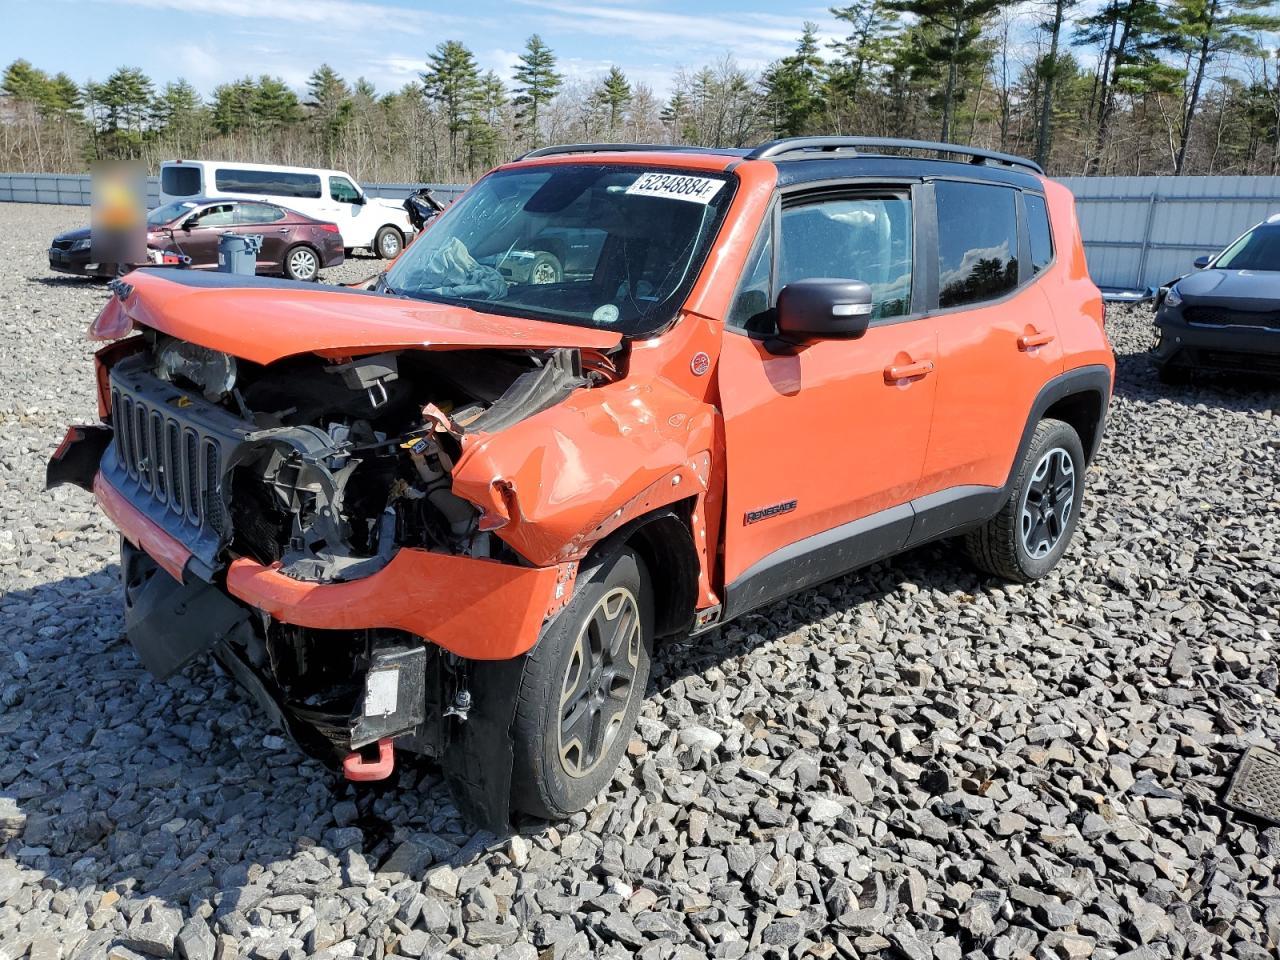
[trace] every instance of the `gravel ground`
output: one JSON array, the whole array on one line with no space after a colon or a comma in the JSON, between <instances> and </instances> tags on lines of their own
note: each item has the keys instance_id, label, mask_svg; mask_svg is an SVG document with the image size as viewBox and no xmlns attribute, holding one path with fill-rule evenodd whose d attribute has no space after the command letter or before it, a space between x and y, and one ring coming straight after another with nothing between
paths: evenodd
<instances>
[{"instance_id":1,"label":"gravel ground","mask_svg":"<svg viewBox=\"0 0 1280 960\"><path fill-rule=\"evenodd\" d=\"M0 317L7 346L0 360L0 614L0 953L9 958L258 957L726 957L1086 958L1275 957L1280 936L1280 828L1238 818L1217 802L1243 748L1279 742L1280 586L1277 392L1223 383L1173 391L1149 372L1150 310L1112 311L1108 322L1121 367L1105 445L1090 475L1083 528L1059 569L1034 587L1001 586L971 574L953 545L934 546L797 596L699 641L661 649L637 736L609 791L588 814L505 838L468 830L431 765L402 766L395 781L357 793L286 743L228 680L203 664L162 685L142 671L121 634L115 536L83 490L42 491L44 463L66 424L96 415L85 327L107 294L101 285L50 275L42 255L52 233L83 222L85 210L0 204ZM359 260L327 275L351 280L375 271L377 261Z\"/></svg>"}]
</instances>

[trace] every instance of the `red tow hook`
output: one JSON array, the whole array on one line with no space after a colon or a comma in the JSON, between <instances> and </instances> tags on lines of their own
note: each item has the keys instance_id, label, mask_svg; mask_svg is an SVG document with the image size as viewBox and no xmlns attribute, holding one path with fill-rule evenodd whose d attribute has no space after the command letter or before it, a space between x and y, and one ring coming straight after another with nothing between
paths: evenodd
<instances>
[{"instance_id":1,"label":"red tow hook","mask_svg":"<svg viewBox=\"0 0 1280 960\"><path fill-rule=\"evenodd\" d=\"M369 762L357 751L353 751L344 758L342 766L344 775L350 781L362 782L382 780L390 776L394 769L395 759L392 738L383 738L378 741L378 759Z\"/></svg>"}]
</instances>

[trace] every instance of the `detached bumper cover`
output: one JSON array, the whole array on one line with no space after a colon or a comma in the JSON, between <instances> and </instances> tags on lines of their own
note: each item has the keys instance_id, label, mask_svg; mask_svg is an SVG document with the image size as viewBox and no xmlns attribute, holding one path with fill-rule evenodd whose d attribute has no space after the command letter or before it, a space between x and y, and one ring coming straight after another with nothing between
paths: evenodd
<instances>
[{"instance_id":1,"label":"detached bumper cover","mask_svg":"<svg viewBox=\"0 0 1280 960\"><path fill-rule=\"evenodd\" d=\"M541 626L565 589L560 567L532 568L402 547L384 568L369 576L348 582L324 584L292 579L277 570L245 558L234 560L227 573L227 590L234 596L285 623L317 629L387 628L408 631L460 656L477 660L505 660L521 655L536 643Z\"/></svg>"}]
</instances>

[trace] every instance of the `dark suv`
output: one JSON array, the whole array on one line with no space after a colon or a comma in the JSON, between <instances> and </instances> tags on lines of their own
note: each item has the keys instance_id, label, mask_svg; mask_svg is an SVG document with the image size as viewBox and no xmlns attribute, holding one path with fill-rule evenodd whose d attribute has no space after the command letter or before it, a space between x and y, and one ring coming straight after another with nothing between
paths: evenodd
<instances>
[{"instance_id":1,"label":"dark suv","mask_svg":"<svg viewBox=\"0 0 1280 960\"><path fill-rule=\"evenodd\" d=\"M1173 384L1185 382L1194 369L1280 374L1280 213L1252 227L1215 257L1198 257L1195 271L1162 288L1155 316L1160 338L1154 355L1162 381Z\"/></svg>"},{"instance_id":2,"label":"dark suv","mask_svg":"<svg viewBox=\"0 0 1280 960\"><path fill-rule=\"evenodd\" d=\"M125 279L91 328L107 345L96 360L102 423L73 428L49 465L49 481L86 485L122 533L126 630L144 663L161 677L210 651L305 748L361 780L389 776L399 750L439 756L464 810L483 824L505 825L509 808L556 819L585 807L613 775L645 693L654 643L704 632L791 593L940 537L962 537L978 569L1020 583L1046 575L1066 551L1081 512L1087 467L1101 440L1114 367L1098 291L1088 276L1071 194L1021 158L944 144L809 137L737 150L606 144L545 148L491 172L442 214L368 290L142 269ZM507 278L495 264L540 237L572 241L597 230L599 246L556 277Z\"/></svg>"}]
</instances>

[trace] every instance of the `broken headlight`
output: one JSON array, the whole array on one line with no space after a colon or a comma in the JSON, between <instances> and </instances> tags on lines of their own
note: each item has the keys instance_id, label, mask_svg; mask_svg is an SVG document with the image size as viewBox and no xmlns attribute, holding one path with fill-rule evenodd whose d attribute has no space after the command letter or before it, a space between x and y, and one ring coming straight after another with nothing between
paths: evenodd
<instances>
[{"instance_id":1,"label":"broken headlight","mask_svg":"<svg viewBox=\"0 0 1280 960\"><path fill-rule=\"evenodd\" d=\"M183 341L171 340L158 349L156 355L156 376L171 383L179 377L200 388L208 401L217 402L229 394L235 385L237 372L235 358L223 353Z\"/></svg>"}]
</instances>

